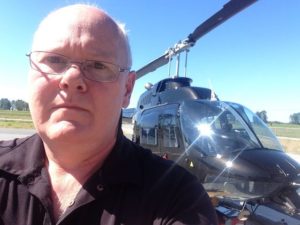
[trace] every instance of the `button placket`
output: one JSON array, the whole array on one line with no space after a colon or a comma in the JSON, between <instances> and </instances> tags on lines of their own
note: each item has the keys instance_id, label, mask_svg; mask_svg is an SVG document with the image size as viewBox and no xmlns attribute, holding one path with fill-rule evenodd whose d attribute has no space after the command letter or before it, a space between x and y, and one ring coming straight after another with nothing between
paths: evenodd
<instances>
[{"instance_id":1,"label":"button placket","mask_svg":"<svg viewBox=\"0 0 300 225\"><path fill-rule=\"evenodd\" d=\"M103 173L102 168L98 173L99 179L98 183L96 187L97 191L100 192L104 191L105 184L104 186L103 181L103 175L102 171Z\"/></svg>"}]
</instances>

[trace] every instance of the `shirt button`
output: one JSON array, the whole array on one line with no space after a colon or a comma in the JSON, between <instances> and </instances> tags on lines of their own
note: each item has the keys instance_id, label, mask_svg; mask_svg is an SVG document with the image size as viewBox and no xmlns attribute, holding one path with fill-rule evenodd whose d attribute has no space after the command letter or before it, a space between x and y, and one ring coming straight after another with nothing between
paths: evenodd
<instances>
[{"instance_id":1,"label":"shirt button","mask_svg":"<svg viewBox=\"0 0 300 225\"><path fill-rule=\"evenodd\" d=\"M31 176L27 178L27 183L32 184L34 181L35 180L33 176Z\"/></svg>"},{"instance_id":2,"label":"shirt button","mask_svg":"<svg viewBox=\"0 0 300 225\"><path fill-rule=\"evenodd\" d=\"M100 192L104 190L104 186L102 184L98 184L97 186L97 190Z\"/></svg>"},{"instance_id":3,"label":"shirt button","mask_svg":"<svg viewBox=\"0 0 300 225\"><path fill-rule=\"evenodd\" d=\"M74 205L75 201L76 200L73 200L69 202L68 207L70 207Z\"/></svg>"}]
</instances>

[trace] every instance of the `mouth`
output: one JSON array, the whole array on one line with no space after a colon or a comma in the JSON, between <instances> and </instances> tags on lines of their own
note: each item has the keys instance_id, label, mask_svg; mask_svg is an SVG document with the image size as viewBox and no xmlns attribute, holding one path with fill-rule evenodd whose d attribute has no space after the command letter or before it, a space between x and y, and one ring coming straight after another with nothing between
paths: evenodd
<instances>
[{"instance_id":1,"label":"mouth","mask_svg":"<svg viewBox=\"0 0 300 225\"><path fill-rule=\"evenodd\" d=\"M56 106L52 107L52 110L59 110L74 111L82 111L87 112L88 110L80 106L74 105L65 104L61 104L59 105L54 105Z\"/></svg>"}]
</instances>

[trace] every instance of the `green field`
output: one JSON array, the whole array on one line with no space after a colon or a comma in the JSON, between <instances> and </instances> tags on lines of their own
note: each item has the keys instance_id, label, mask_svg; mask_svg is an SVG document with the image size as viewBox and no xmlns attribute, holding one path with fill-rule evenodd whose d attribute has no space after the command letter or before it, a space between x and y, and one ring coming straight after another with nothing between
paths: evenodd
<instances>
[{"instance_id":1,"label":"green field","mask_svg":"<svg viewBox=\"0 0 300 225\"><path fill-rule=\"evenodd\" d=\"M15 119L24 119L31 120L31 116L29 111L16 111L4 110L0 110L0 118Z\"/></svg>"},{"instance_id":2,"label":"green field","mask_svg":"<svg viewBox=\"0 0 300 225\"><path fill-rule=\"evenodd\" d=\"M300 125L294 124L288 124L274 123L270 123L269 126L273 131L274 133L279 139L283 147L286 151L290 153L299 154L300 156Z\"/></svg>"},{"instance_id":3,"label":"green field","mask_svg":"<svg viewBox=\"0 0 300 225\"><path fill-rule=\"evenodd\" d=\"M14 111L4 110L0 110L0 127L5 128L18 128L33 129L34 127L31 118L30 113L27 111Z\"/></svg>"},{"instance_id":4,"label":"green field","mask_svg":"<svg viewBox=\"0 0 300 225\"><path fill-rule=\"evenodd\" d=\"M276 136L283 137L296 138L300 138L300 125L294 124L288 124L274 123L270 123L269 126L273 131L276 135Z\"/></svg>"}]
</instances>

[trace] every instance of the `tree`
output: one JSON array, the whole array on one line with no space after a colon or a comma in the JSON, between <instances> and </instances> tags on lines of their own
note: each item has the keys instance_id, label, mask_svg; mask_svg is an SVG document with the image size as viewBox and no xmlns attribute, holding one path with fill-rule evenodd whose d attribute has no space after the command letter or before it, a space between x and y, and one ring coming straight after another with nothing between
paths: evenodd
<instances>
[{"instance_id":1,"label":"tree","mask_svg":"<svg viewBox=\"0 0 300 225\"><path fill-rule=\"evenodd\" d=\"M300 111L299 113L295 113L291 115L290 116L290 123L296 124L300 124Z\"/></svg>"},{"instance_id":2,"label":"tree","mask_svg":"<svg viewBox=\"0 0 300 225\"><path fill-rule=\"evenodd\" d=\"M28 103L22 100L17 100L13 103L16 105L14 105L16 110L21 111L28 111L29 109Z\"/></svg>"},{"instance_id":3,"label":"tree","mask_svg":"<svg viewBox=\"0 0 300 225\"><path fill-rule=\"evenodd\" d=\"M11 102L6 98L2 98L0 101L0 109L9 110L11 109Z\"/></svg>"},{"instance_id":4,"label":"tree","mask_svg":"<svg viewBox=\"0 0 300 225\"><path fill-rule=\"evenodd\" d=\"M267 112L264 110L262 111L260 111L256 112L256 114L260 119L266 123L268 122Z\"/></svg>"}]
</instances>

